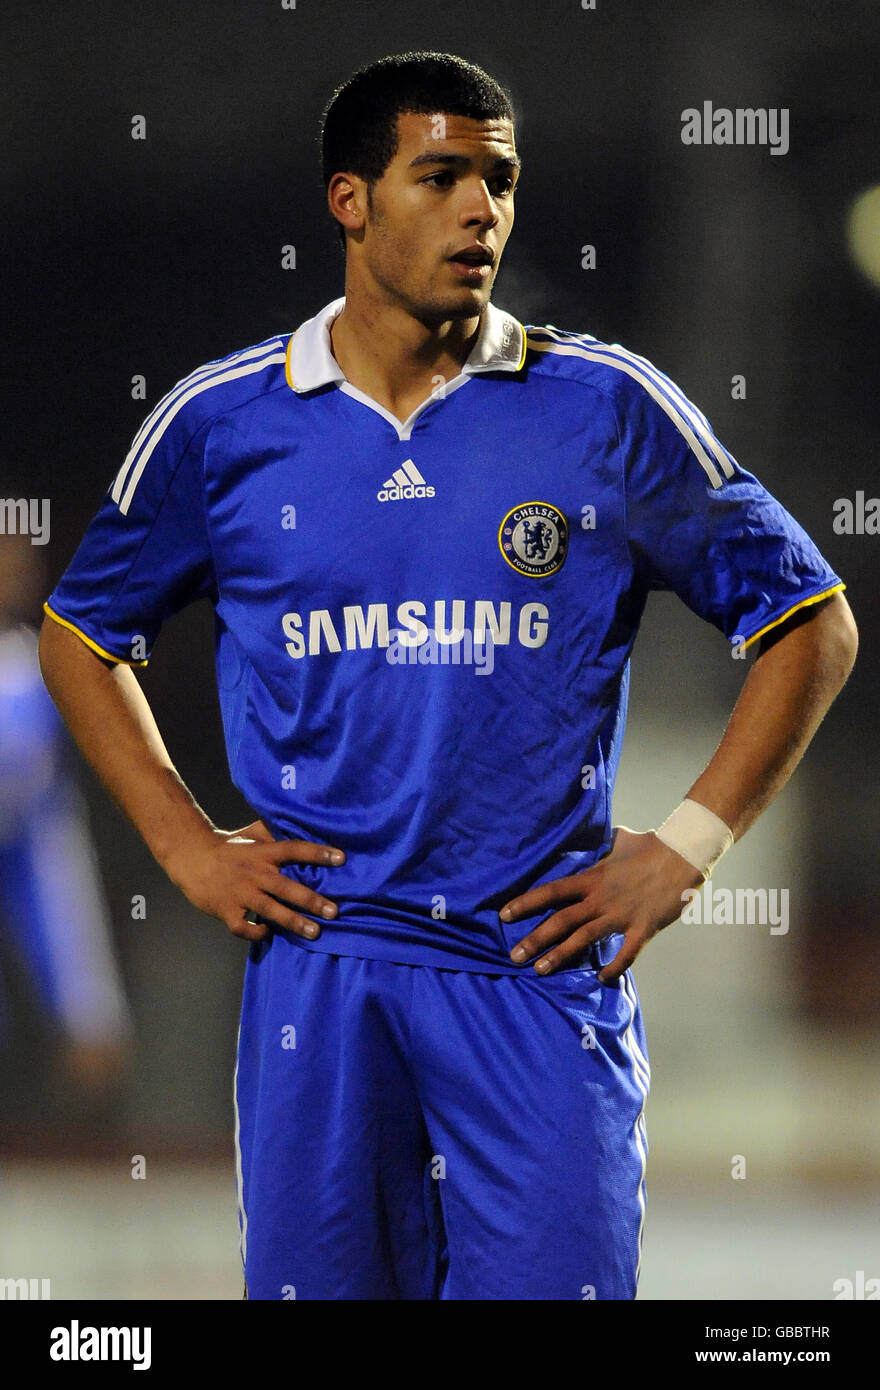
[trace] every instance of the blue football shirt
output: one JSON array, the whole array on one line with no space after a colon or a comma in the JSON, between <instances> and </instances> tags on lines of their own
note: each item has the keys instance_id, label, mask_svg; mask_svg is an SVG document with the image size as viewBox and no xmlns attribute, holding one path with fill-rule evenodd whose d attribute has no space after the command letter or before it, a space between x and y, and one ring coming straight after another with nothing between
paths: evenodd
<instances>
[{"instance_id":1,"label":"blue football shirt","mask_svg":"<svg viewBox=\"0 0 880 1390\"><path fill-rule=\"evenodd\" d=\"M209 363L182 380L149 414L46 610L98 651L131 664L145 664L164 619L200 596L214 604L218 687L231 777L274 835L337 844L348 854L343 867L289 864L283 871L334 899L340 915L303 949L516 974L508 951L540 917L505 926L497 912L514 894L594 863L610 846L612 794L625 720L630 653L649 590L669 589L734 643L751 643L795 610L845 586L798 523L719 443L704 415L647 359L584 334L528 325L490 303L462 373L401 422L347 381L331 353L328 326L346 302L340 297L291 333Z\"/></svg>"},{"instance_id":2,"label":"blue football shirt","mask_svg":"<svg viewBox=\"0 0 880 1390\"><path fill-rule=\"evenodd\" d=\"M70 743L62 720L41 678L36 632L24 625L4 627L0 622L0 939L7 938L34 986L42 1007L69 1039L82 1043L118 1043L130 1034L131 1022L113 946L109 913L88 824L87 806L72 774ZM0 987L0 1041L5 1041L4 992Z\"/></svg>"}]
</instances>

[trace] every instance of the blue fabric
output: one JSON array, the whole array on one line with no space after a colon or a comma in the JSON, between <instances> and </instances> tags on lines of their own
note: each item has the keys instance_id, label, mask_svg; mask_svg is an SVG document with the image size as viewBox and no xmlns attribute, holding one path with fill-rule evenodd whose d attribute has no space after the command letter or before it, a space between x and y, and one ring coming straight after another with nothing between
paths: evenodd
<instances>
[{"instance_id":1,"label":"blue fabric","mask_svg":"<svg viewBox=\"0 0 880 1390\"><path fill-rule=\"evenodd\" d=\"M242 1241L248 1298L267 1300L626 1300L635 1297L644 1193L644 1104L648 1083L645 1041L634 984L628 971L620 988L599 985L595 974L621 944L619 935L594 950L594 965L543 978L530 971L518 977L454 971L308 952L279 932L251 949L246 975L236 1077L243 1206Z\"/></svg>"},{"instance_id":2,"label":"blue fabric","mask_svg":"<svg viewBox=\"0 0 880 1390\"><path fill-rule=\"evenodd\" d=\"M497 912L514 895L592 864L610 847L613 790L625 723L630 654L649 590L670 589L733 642L750 639L797 604L842 583L796 521L718 442L706 420L672 382L643 359L584 335L533 327L521 370L482 370L424 408L404 439L394 422L336 381L297 393L284 374L289 334L200 369L155 407L48 604L108 652L128 661L147 658L164 619L199 596L214 604L219 693L231 778L276 838L301 838L342 847L348 858L341 868L289 863L283 872L337 901L340 914L307 950L495 973L519 973L508 951L541 917L504 925ZM426 484L384 486L415 468Z\"/></svg>"},{"instance_id":3,"label":"blue fabric","mask_svg":"<svg viewBox=\"0 0 880 1390\"><path fill-rule=\"evenodd\" d=\"M116 1039L129 1031L130 1022L112 947L108 910L88 826L86 805L70 769L70 746L63 722L43 682L39 667L36 633L24 626L0 631L0 938L8 939L34 987L42 1008L69 1037L90 1041ZM0 1020L0 1038L5 1036L7 1025Z\"/></svg>"}]
</instances>

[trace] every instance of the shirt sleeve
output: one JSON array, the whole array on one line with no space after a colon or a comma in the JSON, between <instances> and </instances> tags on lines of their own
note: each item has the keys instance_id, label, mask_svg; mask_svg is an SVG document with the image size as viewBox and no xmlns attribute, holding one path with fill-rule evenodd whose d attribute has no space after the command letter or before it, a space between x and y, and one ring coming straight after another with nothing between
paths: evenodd
<instances>
[{"instance_id":1,"label":"shirt sleeve","mask_svg":"<svg viewBox=\"0 0 880 1390\"><path fill-rule=\"evenodd\" d=\"M623 455L627 536L637 573L645 590L671 590L678 594L690 609L722 631L732 644L749 645L796 610L846 587L805 531L776 498L719 443L706 418L670 380L641 358L637 376L625 383L625 406L618 415Z\"/></svg>"},{"instance_id":2,"label":"shirt sleeve","mask_svg":"<svg viewBox=\"0 0 880 1390\"><path fill-rule=\"evenodd\" d=\"M206 519L203 478L203 450L211 422L176 400L174 391L164 398L143 424L61 580L43 606L48 615L77 633L97 653L131 666L146 665L161 626L168 617L202 596L216 597L216 581Z\"/></svg>"}]
</instances>

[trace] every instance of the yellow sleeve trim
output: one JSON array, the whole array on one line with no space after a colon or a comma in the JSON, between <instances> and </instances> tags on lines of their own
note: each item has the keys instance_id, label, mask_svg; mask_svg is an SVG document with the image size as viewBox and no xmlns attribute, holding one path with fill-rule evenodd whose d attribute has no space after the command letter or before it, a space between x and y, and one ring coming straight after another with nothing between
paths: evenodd
<instances>
[{"instance_id":1,"label":"yellow sleeve trim","mask_svg":"<svg viewBox=\"0 0 880 1390\"><path fill-rule=\"evenodd\" d=\"M47 615L60 625L72 631L91 649L101 656L116 663L131 666L144 666L148 665L148 658L136 661L122 658L113 653L107 651L96 643L71 622L61 617L50 608L47 602L43 602L43 609Z\"/></svg>"},{"instance_id":2,"label":"yellow sleeve trim","mask_svg":"<svg viewBox=\"0 0 880 1390\"><path fill-rule=\"evenodd\" d=\"M743 643L743 648L747 647L769 631L783 622L795 612L802 608L816 603L836 592L843 591L846 587L845 583L840 582L822 593L809 597L796 604L781 616L762 628Z\"/></svg>"}]
</instances>

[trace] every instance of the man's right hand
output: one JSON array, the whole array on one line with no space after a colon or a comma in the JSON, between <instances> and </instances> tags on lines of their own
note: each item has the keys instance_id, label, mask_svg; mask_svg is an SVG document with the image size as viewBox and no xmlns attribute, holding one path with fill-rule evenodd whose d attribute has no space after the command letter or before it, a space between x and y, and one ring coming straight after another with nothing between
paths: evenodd
<instances>
[{"instance_id":1,"label":"man's right hand","mask_svg":"<svg viewBox=\"0 0 880 1390\"><path fill-rule=\"evenodd\" d=\"M85 757L141 835L155 859L196 908L223 921L232 933L252 942L266 937L272 927L244 921L248 911L308 939L319 936L319 925L295 912L295 907L318 916L336 917L338 907L326 898L282 874L278 866L291 861L320 864L344 863L344 851L302 840L274 840L267 827L259 820L238 831L220 831L197 803L174 766L145 695L130 665L96 654L76 632L47 616L41 628L39 654L44 682Z\"/></svg>"},{"instance_id":2,"label":"man's right hand","mask_svg":"<svg viewBox=\"0 0 880 1390\"><path fill-rule=\"evenodd\" d=\"M283 904L290 904L331 920L338 912L333 901L282 874L279 865L289 862L340 864L346 859L343 850L304 840L274 840L264 823L259 820L237 831L214 830L212 837L169 855L164 865L167 874L196 908L221 920L234 935L253 941L266 937L271 929L264 924L245 921L245 912L253 912L298 935L313 940L321 933L319 925Z\"/></svg>"}]
</instances>

